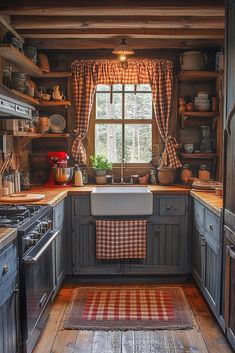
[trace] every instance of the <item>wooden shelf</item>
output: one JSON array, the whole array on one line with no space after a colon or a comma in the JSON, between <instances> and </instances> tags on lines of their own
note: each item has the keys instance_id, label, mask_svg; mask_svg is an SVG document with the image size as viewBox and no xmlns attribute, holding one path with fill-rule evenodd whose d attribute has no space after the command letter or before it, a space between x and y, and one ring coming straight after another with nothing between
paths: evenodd
<instances>
[{"instance_id":1,"label":"wooden shelf","mask_svg":"<svg viewBox=\"0 0 235 353\"><path fill-rule=\"evenodd\" d=\"M71 102L67 100L63 101L41 101L39 102L39 106L46 107L61 106L65 106L63 107L70 106L71 106Z\"/></svg>"},{"instance_id":2,"label":"wooden shelf","mask_svg":"<svg viewBox=\"0 0 235 353\"><path fill-rule=\"evenodd\" d=\"M217 112L212 112L196 111L186 111L178 114L182 115L180 116L189 117L199 117L212 118L219 115L221 113Z\"/></svg>"},{"instance_id":3,"label":"wooden shelf","mask_svg":"<svg viewBox=\"0 0 235 353\"><path fill-rule=\"evenodd\" d=\"M0 131L0 134L3 135L7 135L17 137L21 137L38 138L67 138L71 135L70 134L66 133L47 133L45 134L28 132L14 131L15 132L9 131Z\"/></svg>"},{"instance_id":4,"label":"wooden shelf","mask_svg":"<svg viewBox=\"0 0 235 353\"><path fill-rule=\"evenodd\" d=\"M218 156L217 155L216 153L181 153L181 158L184 159L203 159L205 160L214 159Z\"/></svg>"},{"instance_id":5,"label":"wooden shelf","mask_svg":"<svg viewBox=\"0 0 235 353\"><path fill-rule=\"evenodd\" d=\"M180 81L187 80L213 80L218 78L220 74L219 72L215 71L181 71L179 75L179 79Z\"/></svg>"},{"instance_id":6,"label":"wooden shelf","mask_svg":"<svg viewBox=\"0 0 235 353\"><path fill-rule=\"evenodd\" d=\"M19 69L25 73L31 76L39 76L43 74L42 70L27 57L21 52L11 44L0 44L0 48L1 56L11 62Z\"/></svg>"},{"instance_id":7,"label":"wooden shelf","mask_svg":"<svg viewBox=\"0 0 235 353\"><path fill-rule=\"evenodd\" d=\"M13 89L11 91L16 95L23 99L28 103L35 105L38 105L39 103L38 99L31 97L23 93Z\"/></svg>"},{"instance_id":8,"label":"wooden shelf","mask_svg":"<svg viewBox=\"0 0 235 353\"><path fill-rule=\"evenodd\" d=\"M72 73L70 72L55 72L51 71L53 72L43 73L40 75L35 77L38 78L43 79L46 78L44 79L56 78L54 79L61 78L66 78L71 77Z\"/></svg>"}]
</instances>

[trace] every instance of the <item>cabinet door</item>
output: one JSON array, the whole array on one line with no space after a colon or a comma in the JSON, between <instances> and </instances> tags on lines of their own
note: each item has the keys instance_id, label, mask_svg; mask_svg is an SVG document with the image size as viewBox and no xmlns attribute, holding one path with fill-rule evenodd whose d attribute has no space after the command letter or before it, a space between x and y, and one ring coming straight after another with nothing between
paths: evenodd
<instances>
[{"instance_id":1,"label":"cabinet door","mask_svg":"<svg viewBox=\"0 0 235 353\"><path fill-rule=\"evenodd\" d=\"M193 275L196 281L200 288L203 288L204 283L205 271L205 249L206 243L204 235L201 233L195 228L193 230Z\"/></svg>"},{"instance_id":2,"label":"cabinet door","mask_svg":"<svg viewBox=\"0 0 235 353\"><path fill-rule=\"evenodd\" d=\"M84 219L83 220L75 218L74 221L73 246L73 274L109 274L117 274L121 272L121 266L119 261L113 260L100 260L96 259L96 239L95 224L90 223Z\"/></svg>"},{"instance_id":3,"label":"cabinet door","mask_svg":"<svg viewBox=\"0 0 235 353\"><path fill-rule=\"evenodd\" d=\"M18 313L17 315L18 305L17 295L14 291L14 285L13 285L10 292L8 296L4 302L0 304L0 353L16 353L19 351L18 338Z\"/></svg>"},{"instance_id":4,"label":"cabinet door","mask_svg":"<svg viewBox=\"0 0 235 353\"><path fill-rule=\"evenodd\" d=\"M220 292L221 278L221 257L220 252L217 246L211 241L209 237L207 237L205 248L205 270L204 283L205 293L208 302L211 308L216 315L219 309Z\"/></svg>"},{"instance_id":5,"label":"cabinet door","mask_svg":"<svg viewBox=\"0 0 235 353\"><path fill-rule=\"evenodd\" d=\"M138 260L129 260L125 267L125 273L134 273L139 274L143 273L148 274L171 274L186 273L186 230L183 224L178 217L171 217L167 223L154 224L148 226L147 239L147 258Z\"/></svg>"}]
</instances>

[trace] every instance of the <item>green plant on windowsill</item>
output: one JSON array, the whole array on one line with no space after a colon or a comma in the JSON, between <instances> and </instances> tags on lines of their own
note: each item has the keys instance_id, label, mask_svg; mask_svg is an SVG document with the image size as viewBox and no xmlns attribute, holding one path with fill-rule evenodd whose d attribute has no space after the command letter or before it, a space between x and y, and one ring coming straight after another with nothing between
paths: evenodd
<instances>
[{"instance_id":1,"label":"green plant on windowsill","mask_svg":"<svg viewBox=\"0 0 235 353\"><path fill-rule=\"evenodd\" d=\"M106 173L108 170L112 170L112 163L109 162L104 156L98 155L91 155L90 158L95 175L97 185L98 184L105 184L106 182Z\"/></svg>"}]
</instances>

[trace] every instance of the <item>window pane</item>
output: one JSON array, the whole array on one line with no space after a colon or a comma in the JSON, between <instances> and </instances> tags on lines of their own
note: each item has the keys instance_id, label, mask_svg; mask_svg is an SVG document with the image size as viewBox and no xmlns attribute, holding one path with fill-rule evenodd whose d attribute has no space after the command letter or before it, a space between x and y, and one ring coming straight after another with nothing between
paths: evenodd
<instances>
[{"instance_id":1,"label":"window pane","mask_svg":"<svg viewBox=\"0 0 235 353\"><path fill-rule=\"evenodd\" d=\"M151 93L151 85L149 84L140 84L138 85L137 86L137 91L150 91Z\"/></svg>"},{"instance_id":2,"label":"window pane","mask_svg":"<svg viewBox=\"0 0 235 353\"><path fill-rule=\"evenodd\" d=\"M125 127L125 157L126 161L130 163L147 163L151 160L152 150L152 124L126 124Z\"/></svg>"},{"instance_id":3,"label":"window pane","mask_svg":"<svg viewBox=\"0 0 235 353\"><path fill-rule=\"evenodd\" d=\"M126 93L125 96L125 118L128 119L152 119L152 94L150 93L135 93L137 94L131 93Z\"/></svg>"},{"instance_id":4,"label":"window pane","mask_svg":"<svg viewBox=\"0 0 235 353\"><path fill-rule=\"evenodd\" d=\"M110 100L110 94L104 93L97 93L96 96L96 119L121 119L122 117L122 94L120 93L113 93L113 101L111 105Z\"/></svg>"},{"instance_id":5,"label":"window pane","mask_svg":"<svg viewBox=\"0 0 235 353\"><path fill-rule=\"evenodd\" d=\"M110 85L106 85L100 84L96 86L96 91L110 91L111 90L111 86Z\"/></svg>"},{"instance_id":6,"label":"window pane","mask_svg":"<svg viewBox=\"0 0 235 353\"><path fill-rule=\"evenodd\" d=\"M122 160L122 125L118 124L96 124L95 139L95 153L101 155L105 156L110 162L116 163L120 163Z\"/></svg>"},{"instance_id":7,"label":"window pane","mask_svg":"<svg viewBox=\"0 0 235 353\"><path fill-rule=\"evenodd\" d=\"M125 86L124 90L127 91L134 91L134 86L136 85L132 84L125 84L124 88Z\"/></svg>"},{"instance_id":8,"label":"window pane","mask_svg":"<svg viewBox=\"0 0 235 353\"><path fill-rule=\"evenodd\" d=\"M113 91L122 91L122 84L114 84L113 87Z\"/></svg>"}]
</instances>

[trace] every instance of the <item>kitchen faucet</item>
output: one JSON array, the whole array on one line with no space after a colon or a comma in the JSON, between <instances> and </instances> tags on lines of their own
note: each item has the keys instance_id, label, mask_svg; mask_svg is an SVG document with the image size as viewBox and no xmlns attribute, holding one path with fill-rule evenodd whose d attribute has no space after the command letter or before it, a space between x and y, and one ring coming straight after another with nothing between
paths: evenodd
<instances>
[{"instance_id":1,"label":"kitchen faucet","mask_svg":"<svg viewBox=\"0 0 235 353\"><path fill-rule=\"evenodd\" d=\"M124 184L124 168L126 168L126 161L127 160L123 159L121 165L121 182L119 183Z\"/></svg>"}]
</instances>

